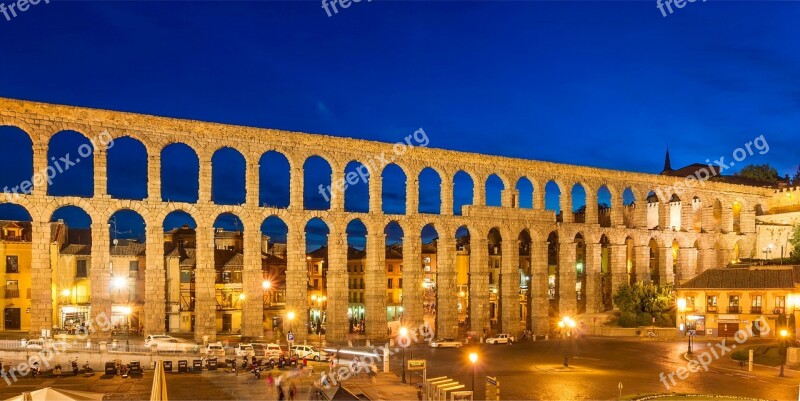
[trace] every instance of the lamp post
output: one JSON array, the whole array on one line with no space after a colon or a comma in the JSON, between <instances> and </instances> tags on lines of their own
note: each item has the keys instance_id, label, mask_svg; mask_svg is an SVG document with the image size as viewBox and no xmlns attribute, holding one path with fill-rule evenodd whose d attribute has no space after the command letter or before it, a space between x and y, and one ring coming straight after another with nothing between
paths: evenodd
<instances>
[{"instance_id":1,"label":"lamp post","mask_svg":"<svg viewBox=\"0 0 800 401\"><path fill-rule=\"evenodd\" d=\"M123 308L123 312L125 316L126 334L126 352L129 351L129 338L130 330L129 325L130 319L129 317L131 313L131 307L127 306Z\"/></svg>"},{"instance_id":2,"label":"lamp post","mask_svg":"<svg viewBox=\"0 0 800 401\"><path fill-rule=\"evenodd\" d=\"M770 253L773 251L774 246L773 244L769 244L768 246L762 249L762 253L764 253L764 262L766 265L766 262Z\"/></svg>"},{"instance_id":3,"label":"lamp post","mask_svg":"<svg viewBox=\"0 0 800 401\"><path fill-rule=\"evenodd\" d=\"M563 367L569 367L569 361L568 363L569 354L572 344L572 330L576 325L575 321L569 317L564 316L559 322L558 325L561 330L564 337L562 340L564 344L564 360Z\"/></svg>"},{"instance_id":4,"label":"lamp post","mask_svg":"<svg viewBox=\"0 0 800 401\"><path fill-rule=\"evenodd\" d=\"M401 383L406 384L406 377L405 354L406 348L408 344L408 329L405 327L401 327L399 330L399 341L402 348L402 378Z\"/></svg>"},{"instance_id":5,"label":"lamp post","mask_svg":"<svg viewBox=\"0 0 800 401\"><path fill-rule=\"evenodd\" d=\"M779 377L784 377L784 366L786 362L786 355L787 343L786 345L788 334L788 330L784 329L780 329L780 338L781 336L780 344L781 364L780 372Z\"/></svg>"},{"instance_id":6,"label":"lamp post","mask_svg":"<svg viewBox=\"0 0 800 401\"><path fill-rule=\"evenodd\" d=\"M680 316L682 323L680 323L683 334L686 335L688 332L688 325L685 317L686 307L687 303L685 298L679 298L677 301L677 306L678 312L683 316ZM689 344L687 349L687 353L691 355L691 346L690 344L691 338L689 335Z\"/></svg>"},{"instance_id":7,"label":"lamp post","mask_svg":"<svg viewBox=\"0 0 800 401\"><path fill-rule=\"evenodd\" d=\"M469 358L472 364L472 390L474 396L475 386L476 366L476 365L478 358L478 354L473 352L469 354Z\"/></svg>"}]
</instances>

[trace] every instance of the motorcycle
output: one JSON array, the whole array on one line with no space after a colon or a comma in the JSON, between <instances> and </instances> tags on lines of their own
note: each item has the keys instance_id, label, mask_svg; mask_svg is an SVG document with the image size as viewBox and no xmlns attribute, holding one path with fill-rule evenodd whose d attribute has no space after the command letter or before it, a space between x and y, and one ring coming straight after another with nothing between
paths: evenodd
<instances>
[{"instance_id":1,"label":"motorcycle","mask_svg":"<svg viewBox=\"0 0 800 401\"><path fill-rule=\"evenodd\" d=\"M251 371L256 378L256 379L260 379L261 378L260 367L255 363L251 365Z\"/></svg>"},{"instance_id":2,"label":"motorcycle","mask_svg":"<svg viewBox=\"0 0 800 401\"><path fill-rule=\"evenodd\" d=\"M287 364L287 361L285 356L283 355L281 355L278 362L278 367L279 369L283 369Z\"/></svg>"},{"instance_id":3,"label":"motorcycle","mask_svg":"<svg viewBox=\"0 0 800 401\"><path fill-rule=\"evenodd\" d=\"M298 364L298 358L295 354L290 357L289 364L292 368L296 368Z\"/></svg>"},{"instance_id":4,"label":"motorcycle","mask_svg":"<svg viewBox=\"0 0 800 401\"><path fill-rule=\"evenodd\" d=\"M265 369L270 370L274 369L275 365L275 361L271 358L269 358L264 364Z\"/></svg>"},{"instance_id":5,"label":"motorcycle","mask_svg":"<svg viewBox=\"0 0 800 401\"><path fill-rule=\"evenodd\" d=\"M83 366L84 372L84 376L86 377L90 377L94 375L93 369L91 367L88 360L87 361Z\"/></svg>"},{"instance_id":6,"label":"motorcycle","mask_svg":"<svg viewBox=\"0 0 800 401\"><path fill-rule=\"evenodd\" d=\"M60 364L56 364L53 369L53 375L57 376L61 376L62 374L62 368Z\"/></svg>"},{"instance_id":7,"label":"motorcycle","mask_svg":"<svg viewBox=\"0 0 800 401\"><path fill-rule=\"evenodd\" d=\"M243 371L247 369L249 364L248 361L248 359L245 355L245 357L243 357L242 365L241 366L241 370L243 370Z\"/></svg>"},{"instance_id":8,"label":"motorcycle","mask_svg":"<svg viewBox=\"0 0 800 401\"><path fill-rule=\"evenodd\" d=\"M31 377L35 379L37 374L39 373L39 364L38 362L34 362L32 367L31 370Z\"/></svg>"},{"instance_id":9,"label":"motorcycle","mask_svg":"<svg viewBox=\"0 0 800 401\"><path fill-rule=\"evenodd\" d=\"M71 361L71 365L74 376L77 376L79 371L78 363L76 358L75 360Z\"/></svg>"}]
</instances>

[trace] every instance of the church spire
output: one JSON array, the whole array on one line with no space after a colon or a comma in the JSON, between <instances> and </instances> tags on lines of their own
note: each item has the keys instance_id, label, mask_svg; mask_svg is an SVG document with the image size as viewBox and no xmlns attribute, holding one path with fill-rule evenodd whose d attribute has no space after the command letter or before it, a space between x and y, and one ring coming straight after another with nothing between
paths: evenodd
<instances>
[{"instance_id":1,"label":"church spire","mask_svg":"<svg viewBox=\"0 0 800 401\"><path fill-rule=\"evenodd\" d=\"M667 147L664 164L663 172L665 172L672 171L670 159L670 156L668 147Z\"/></svg>"}]
</instances>

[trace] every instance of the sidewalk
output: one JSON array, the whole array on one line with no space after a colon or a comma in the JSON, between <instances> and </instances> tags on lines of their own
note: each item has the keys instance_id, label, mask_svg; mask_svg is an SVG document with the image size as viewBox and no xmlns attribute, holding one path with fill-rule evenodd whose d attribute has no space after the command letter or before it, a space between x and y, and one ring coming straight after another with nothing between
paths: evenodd
<instances>
[{"instance_id":1,"label":"sidewalk","mask_svg":"<svg viewBox=\"0 0 800 401\"><path fill-rule=\"evenodd\" d=\"M400 379L395 373L379 373L374 382L364 377L352 378L342 382L342 387L356 396L364 395L371 400L376 401L381 400L392 401L417 400L417 387L400 383Z\"/></svg>"}]
</instances>

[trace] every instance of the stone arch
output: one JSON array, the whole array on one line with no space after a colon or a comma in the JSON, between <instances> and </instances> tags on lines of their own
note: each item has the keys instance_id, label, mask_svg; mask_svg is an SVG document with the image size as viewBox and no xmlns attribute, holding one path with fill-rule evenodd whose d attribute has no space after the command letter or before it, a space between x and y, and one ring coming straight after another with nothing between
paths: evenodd
<instances>
[{"instance_id":1,"label":"stone arch","mask_svg":"<svg viewBox=\"0 0 800 401\"><path fill-rule=\"evenodd\" d=\"M426 167L418 174L418 180L419 184L418 191L418 195L419 205L418 212L428 214L441 214L442 178L442 174L433 167Z\"/></svg>"},{"instance_id":2,"label":"stone arch","mask_svg":"<svg viewBox=\"0 0 800 401\"><path fill-rule=\"evenodd\" d=\"M573 223L586 223L586 209L593 206L588 204L586 191L582 183L576 182L571 189L571 199L572 201L571 206L573 213Z\"/></svg>"},{"instance_id":3,"label":"stone arch","mask_svg":"<svg viewBox=\"0 0 800 401\"><path fill-rule=\"evenodd\" d=\"M518 200L517 204L519 208L529 209L533 209L533 201L534 193L535 189L533 183L529 178L525 176L521 176L516 183L515 188L518 193Z\"/></svg>"},{"instance_id":4,"label":"stone arch","mask_svg":"<svg viewBox=\"0 0 800 401\"><path fill-rule=\"evenodd\" d=\"M548 287L548 298L549 302L548 313L549 319L552 323L560 318L560 299L561 295L560 280L560 237L558 231L554 230L547 235L547 243ZM551 330L554 328L551 325Z\"/></svg>"},{"instance_id":5,"label":"stone arch","mask_svg":"<svg viewBox=\"0 0 800 401\"><path fill-rule=\"evenodd\" d=\"M644 280L644 277L639 277L640 275L636 272L644 269L642 269L637 267L636 263L637 264L635 256L635 242L631 235L625 237L624 243L626 247L626 269L627 279L626 283L632 285L638 281Z\"/></svg>"},{"instance_id":6,"label":"stone arch","mask_svg":"<svg viewBox=\"0 0 800 401\"><path fill-rule=\"evenodd\" d=\"M667 212L669 213L669 220L668 226L663 229L669 229L673 231L682 231L683 227L682 216L682 200L677 194L673 193L669 200Z\"/></svg>"},{"instance_id":7,"label":"stone arch","mask_svg":"<svg viewBox=\"0 0 800 401\"><path fill-rule=\"evenodd\" d=\"M247 189L246 185L247 165L247 161L244 155L233 147L227 146L221 146L212 155L211 159L212 167L212 175L211 196L212 202L218 205L241 205L245 203Z\"/></svg>"},{"instance_id":8,"label":"stone arch","mask_svg":"<svg viewBox=\"0 0 800 401\"><path fill-rule=\"evenodd\" d=\"M453 184L454 188L453 193L453 214L457 216L462 215L462 207L465 206L474 204L475 194L475 179L472 174L464 170L458 170L453 177Z\"/></svg>"},{"instance_id":9,"label":"stone arch","mask_svg":"<svg viewBox=\"0 0 800 401\"><path fill-rule=\"evenodd\" d=\"M573 241L575 244L575 262L574 271L576 279L576 287L577 313L580 314L586 313L587 309L587 274L586 269L587 247L587 242L588 238L581 232L577 232L574 237Z\"/></svg>"},{"instance_id":10,"label":"stone arch","mask_svg":"<svg viewBox=\"0 0 800 401\"><path fill-rule=\"evenodd\" d=\"M381 182L382 186L381 195L381 207L384 214L394 214L403 215L409 213L406 209L408 197L407 190L407 184L408 176L403 168L395 163L390 163L381 171Z\"/></svg>"},{"instance_id":11,"label":"stone arch","mask_svg":"<svg viewBox=\"0 0 800 401\"><path fill-rule=\"evenodd\" d=\"M661 205L664 200L660 199L658 195L655 191L651 190L647 193L646 200L647 211L646 214L646 225L647 229L654 229L658 228L662 229L666 229L666 227L660 227L661 217Z\"/></svg>"},{"instance_id":12,"label":"stone arch","mask_svg":"<svg viewBox=\"0 0 800 401\"><path fill-rule=\"evenodd\" d=\"M556 221L563 221L563 215L561 209L561 200L562 192L561 185L555 180L549 180L545 185L545 209L553 211L556 215Z\"/></svg>"},{"instance_id":13,"label":"stone arch","mask_svg":"<svg viewBox=\"0 0 800 401\"><path fill-rule=\"evenodd\" d=\"M502 206L502 194L506 187L505 181L497 174L491 174L486 180L484 186L486 206L491 206L498 207Z\"/></svg>"},{"instance_id":14,"label":"stone arch","mask_svg":"<svg viewBox=\"0 0 800 401\"><path fill-rule=\"evenodd\" d=\"M0 220L33 222L34 219L30 211L25 207L18 203L4 202L0 204Z\"/></svg>"},{"instance_id":15,"label":"stone arch","mask_svg":"<svg viewBox=\"0 0 800 401\"><path fill-rule=\"evenodd\" d=\"M129 135L125 135L114 139L114 145L107 150L107 192L112 198L142 200L148 198L148 170L149 162L147 146L139 140Z\"/></svg>"},{"instance_id":16,"label":"stone arch","mask_svg":"<svg viewBox=\"0 0 800 401\"><path fill-rule=\"evenodd\" d=\"M607 311L613 309L613 292L614 286L613 282L617 279L614 275L611 265L612 256L611 253L611 240L606 234L602 234L599 241L601 250L600 259L600 306L601 304L600 311Z\"/></svg>"},{"instance_id":17,"label":"stone arch","mask_svg":"<svg viewBox=\"0 0 800 401\"><path fill-rule=\"evenodd\" d=\"M607 183L598 187L596 196L597 198L597 223L602 227L611 227L611 212L613 205L612 190ZM619 225L619 222L615 223Z\"/></svg>"},{"instance_id":18,"label":"stone arch","mask_svg":"<svg viewBox=\"0 0 800 401\"><path fill-rule=\"evenodd\" d=\"M180 202L195 203L199 200L200 160L197 151L188 144L181 142L172 142L165 145L160 152L160 163L161 199L165 202Z\"/></svg>"},{"instance_id":19,"label":"stone arch","mask_svg":"<svg viewBox=\"0 0 800 401\"><path fill-rule=\"evenodd\" d=\"M623 191L621 195L623 210L623 223L626 228L631 229L635 227L636 223L635 214L637 206L637 202L633 189L630 187L626 187ZM644 202L638 202L642 204L641 207L645 207Z\"/></svg>"},{"instance_id":20,"label":"stone arch","mask_svg":"<svg viewBox=\"0 0 800 401\"><path fill-rule=\"evenodd\" d=\"M94 168L95 162L95 151L90 142L90 138L81 132L73 130L63 130L54 134L49 138L47 156L48 166L52 167L56 173L51 180L52 184L47 186L47 194L53 196L78 196L88 198L95 196L94 186L95 174Z\"/></svg>"},{"instance_id":21,"label":"stone arch","mask_svg":"<svg viewBox=\"0 0 800 401\"><path fill-rule=\"evenodd\" d=\"M336 196L340 197L344 195L339 188L335 188L332 182L333 164L324 157L317 154L306 157L303 167L303 205L305 210L330 210L331 202L332 197ZM331 188L326 192L325 188ZM334 190L337 193L333 194Z\"/></svg>"},{"instance_id":22,"label":"stone arch","mask_svg":"<svg viewBox=\"0 0 800 401\"><path fill-rule=\"evenodd\" d=\"M661 266L661 257L660 253L661 251L659 243L655 237L651 237L647 245L649 249L649 276L647 280L656 284L662 284L660 279L661 277L661 272L664 267Z\"/></svg>"},{"instance_id":23,"label":"stone arch","mask_svg":"<svg viewBox=\"0 0 800 401\"><path fill-rule=\"evenodd\" d=\"M369 166L357 160L351 160L345 165L344 172L344 177L347 184L343 193L344 199L344 210L348 212L355 212L368 213L370 205L370 183L371 179Z\"/></svg>"},{"instance_id":24,"label":"stone arch","mask_svg":"<svg viewBox=\"0 0 800 401\"><path fill-rule=\"evenodd\" d=\"M732 204L732 224L733 232L737 234L742 234L742 224L741 213L743 209L744 211L745 203L740 199L736 199Z\"/></svg>"},{"instance_id":25,"label":"stone arch","mask_svg":"<svg viewBox=\"0 0 800 401\"><path fill-rule=\"evenodd\" d=\"M4 171L0 178L0 191L9 193L26 194L31 194L33 187L37 185L32 178L34 173L34 144L32 136L24 130L16 126L8 125L4 125L0 127L0 138L3 144L3 150L0 154L0 171ZM40 185L45 185L44 181L37 184Z\"/></svg>"},{"instance_id":26,"label":"stone arch","mask_svg":"<svg viewBox=\"0 0 800 401\"><path fill-rule=\"evenodd\" d=\"M285 208L289 207L291 198L290 194L291 188L292 163L287 155L277 150L269 150L261 154L259 161L259 203L262 207Z\"/></svg>"}]
</instances>

